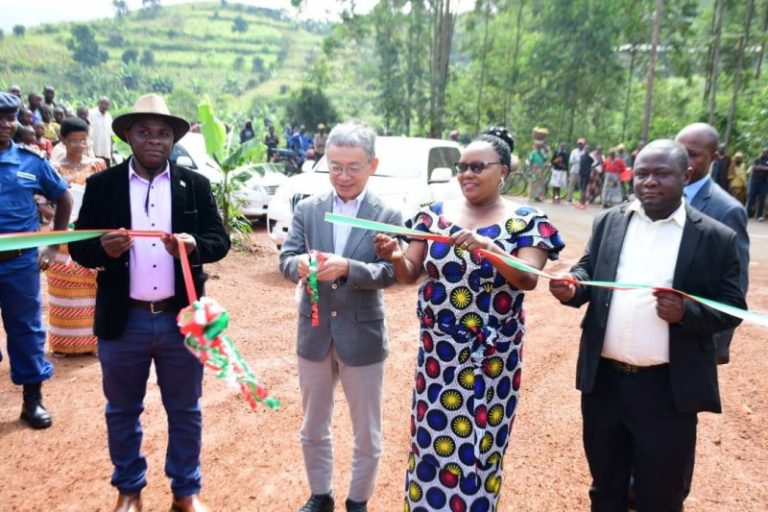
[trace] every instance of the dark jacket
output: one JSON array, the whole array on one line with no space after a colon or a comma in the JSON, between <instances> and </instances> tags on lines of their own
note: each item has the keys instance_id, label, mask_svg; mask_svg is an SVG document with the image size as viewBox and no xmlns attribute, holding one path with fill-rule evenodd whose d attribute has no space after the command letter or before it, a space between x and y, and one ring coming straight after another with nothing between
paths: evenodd
<instances>
[{"instance_id":1,"label":"dark jacket","mask_svg":"<svg viewBox=\"0 0 768 512\"><path fill-rule=\"evenodd\" d=\"M716 366L714 333L739 325L740 320L686 299L683 322L669 325L670 380L675 408L681 413L695 413L699 411L721 412ZM686 205L687 220L684 227L673 279L673 288L691 294L725 303L740 308L747 308L740 284L740 265L735 231ZM626 215L626 204L601 213L595 220L591 237L584 255L571 271L577 280L593 280L614 281L625 235L631 215ZM588 301L589 305L581 325L583 330L580 345L576 381L577 388L587 394L593 390L604 339L610 304L613 292L606 288L579 286L573 299L566 304L577 308Z\"/></svg>"},{"instance_id":2,"label":"dark jacket","mask_svg":"<svg viewBox=\"0 0 768 512\"><path fill-rule=\"evenodd\" d=\"M203 176L188 169L171 164L172 229L174 233L188 233L195 238L197 246L195 251L189 255L197 295L202 297L207 276L203 271L202 264L220 260L226 255L230 247L230 242L217 209L208 180ZM94 332L98 337L108 339L119 337L124 331L130 299L129 250L114 260L106 255L98 238L69 244L69 251L74 260L85 267L98 269ZM128 172L128 161L88 177L82 205L76 225L76 229L92 229L131 228L131 219ZM180 308L189 305L179 259L174 261L176 290L175 299Z\"/></svg>"}]
</instances>

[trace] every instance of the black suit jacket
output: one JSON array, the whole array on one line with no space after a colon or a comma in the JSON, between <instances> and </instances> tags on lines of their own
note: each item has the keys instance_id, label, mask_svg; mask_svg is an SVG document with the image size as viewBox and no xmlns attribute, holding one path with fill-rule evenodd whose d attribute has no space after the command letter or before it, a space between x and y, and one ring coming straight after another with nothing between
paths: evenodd
<instances>
[{"instance_id":1,"label":"black suit jacket","mask_svg":"<svg viewBox=\"0 0 768 512\"><path fill-rule=\"evenodd\" d=\"M195 251L189 256L197 294L202 297L207 276L203 271L202 264L217 261L226 255L230 247L230 242L217 209L208 180L203 176L185 168L171 164L172 229L174 233L188 233L195 238L197 246ZM129 305L129 251L114 259L110 257L104 251L98 238L68 244L73 259L85 267L98 268L94 333L101 338L110 339L121 335L125 327ZM131 228L131 217L128 172L128 161L88 177L82 205L76 225L76 229L94 229ZM188 304L187 296L179 259L174 261L175 275L175 300L181 308Z\"/></svg>"},{"instance_id":2,"label":"black suit jacket","mask_svg":"<svg viewBox=\"0 0 768 512\"><path fill-rule=\"evenodd\" d=\"M694 413L700 411L721 412L716 368L714 333L738 325L740 320L686 299L684 317L682 323L669 325L670 378L674 404L680 413ZM673 288L695 295L725 303L741 308L747 308L740 284L740 265L735 231L686 205L687 220L684 227L673 279ZM584 255L571 270L576 279L614 281L625 235L631 216L624 205L604 212L595 219L592 235ZM579 351L576 385L584 393L590 393L593 389L598 368L613 291L605 288L578 286L575 297L566 304L577 307L590 302L582 324L583 329Z\"/></svg>"}]
</instances>

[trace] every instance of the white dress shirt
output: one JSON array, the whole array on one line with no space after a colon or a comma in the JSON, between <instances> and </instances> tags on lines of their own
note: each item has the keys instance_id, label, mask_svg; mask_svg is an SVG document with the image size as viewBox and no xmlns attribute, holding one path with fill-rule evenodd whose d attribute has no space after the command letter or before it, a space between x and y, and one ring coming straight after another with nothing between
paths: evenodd
<instances>
[{"instance_id":1,"label":"white dress shirt","mask_svg":"<svg viewBox=\"0 0 768 512\"><path fill-rule=\"evenodd\" d=\"M657 315L656 300L651 289L614 290L610 306L602 352L604 357L640 366L650 366L669 362L669 324ZM648 218L637 200L627 208L626 215L632 215L625 235L615 280L619 282L668 287L672 286L686 215L684 202L666 219L655 221Z\"/></svg>"},{"instance_id":2,"label":"white dress shirt","mask_svg":"<svg viewBox=\"0 0 768 512\"><path fill-rule=\"evenodd\" d=\"M333 213L353 217L357 216L361 204L366 192L365 188L357 197L345 202L334 192L333 209ZM334 244L334 253L337 255L342 255L348 238L352 228L353 227L339 224L333 224Z\"/></svg>"},{"instance_id":3,"label":"white dress shirt","mask_svg":"<svg viewBox=\"0 0 768 512\"><path fill-rule=\"evenodd\" d=\"M569 158L569 172L572 173L577 174L579 169L579 165L580 159L584 152L584 150L577 147L571 151Z\"/></svg>"}]
</instances>

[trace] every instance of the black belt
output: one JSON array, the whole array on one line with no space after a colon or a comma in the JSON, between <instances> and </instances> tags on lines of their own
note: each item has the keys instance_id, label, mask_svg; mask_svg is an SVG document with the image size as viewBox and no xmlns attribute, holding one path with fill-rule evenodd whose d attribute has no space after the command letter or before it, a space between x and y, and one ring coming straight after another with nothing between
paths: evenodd
<instances>
[{"instance_id":1,"label":"black belt","mask_svg":"<svg viewBox=\"0 0 768 512\"><path fill-rule=\"evenodd\" d=\"M637 374L661 370L668 367L668 363L646 366L639 366L607 358L601 357L601 361L605 363L613 370L619 373L626 374Z\"/></svg>"},{"instance_id":2,"label":"black belt","mask_svg":"<svg viewBox=\"0 0 768 512\"><path fill-rule=\"evenodd\" d=\"M5 262L10 261L16 258L21 256L24 250L18 249L16 250L0 251L0 262Z\"/></svg>"},{"instance_id":3,"label":"black belt","mask_svg":"<svg viewBox=\"0 0 768 512\"><path fill-rule=\"evenodd\" d=\"M130 305L150 312L156 314L166 312L177 312L181 309L176 300L173 298L166 299L158 301L144 301L131 298L130 301Z\"/></svg>"}]
</instances>

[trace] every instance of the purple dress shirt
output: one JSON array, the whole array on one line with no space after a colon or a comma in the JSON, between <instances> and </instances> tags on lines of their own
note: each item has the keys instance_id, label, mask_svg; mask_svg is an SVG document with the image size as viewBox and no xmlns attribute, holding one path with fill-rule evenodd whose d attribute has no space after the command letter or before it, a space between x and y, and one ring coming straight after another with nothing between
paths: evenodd
<instances>
[{"instance_id":1,"label":"purple dress shirt","mask_svg":"<svg viewBox=\"0 0 768 512\"><path fill-rule=\"evenodd\" d=\"M129 268L130 282L130 297L141 301L157 301L175 296L174 258L166 250L162 242L156 238L133 238L133 245L130 250ZM131 230L160 230L172 234L171 186L170 167L166 164L164 171L155 176L151 182L139 176L133 166L133 158L129 164L129 186L131 221Z\"/></svg>"}]
</instances>

